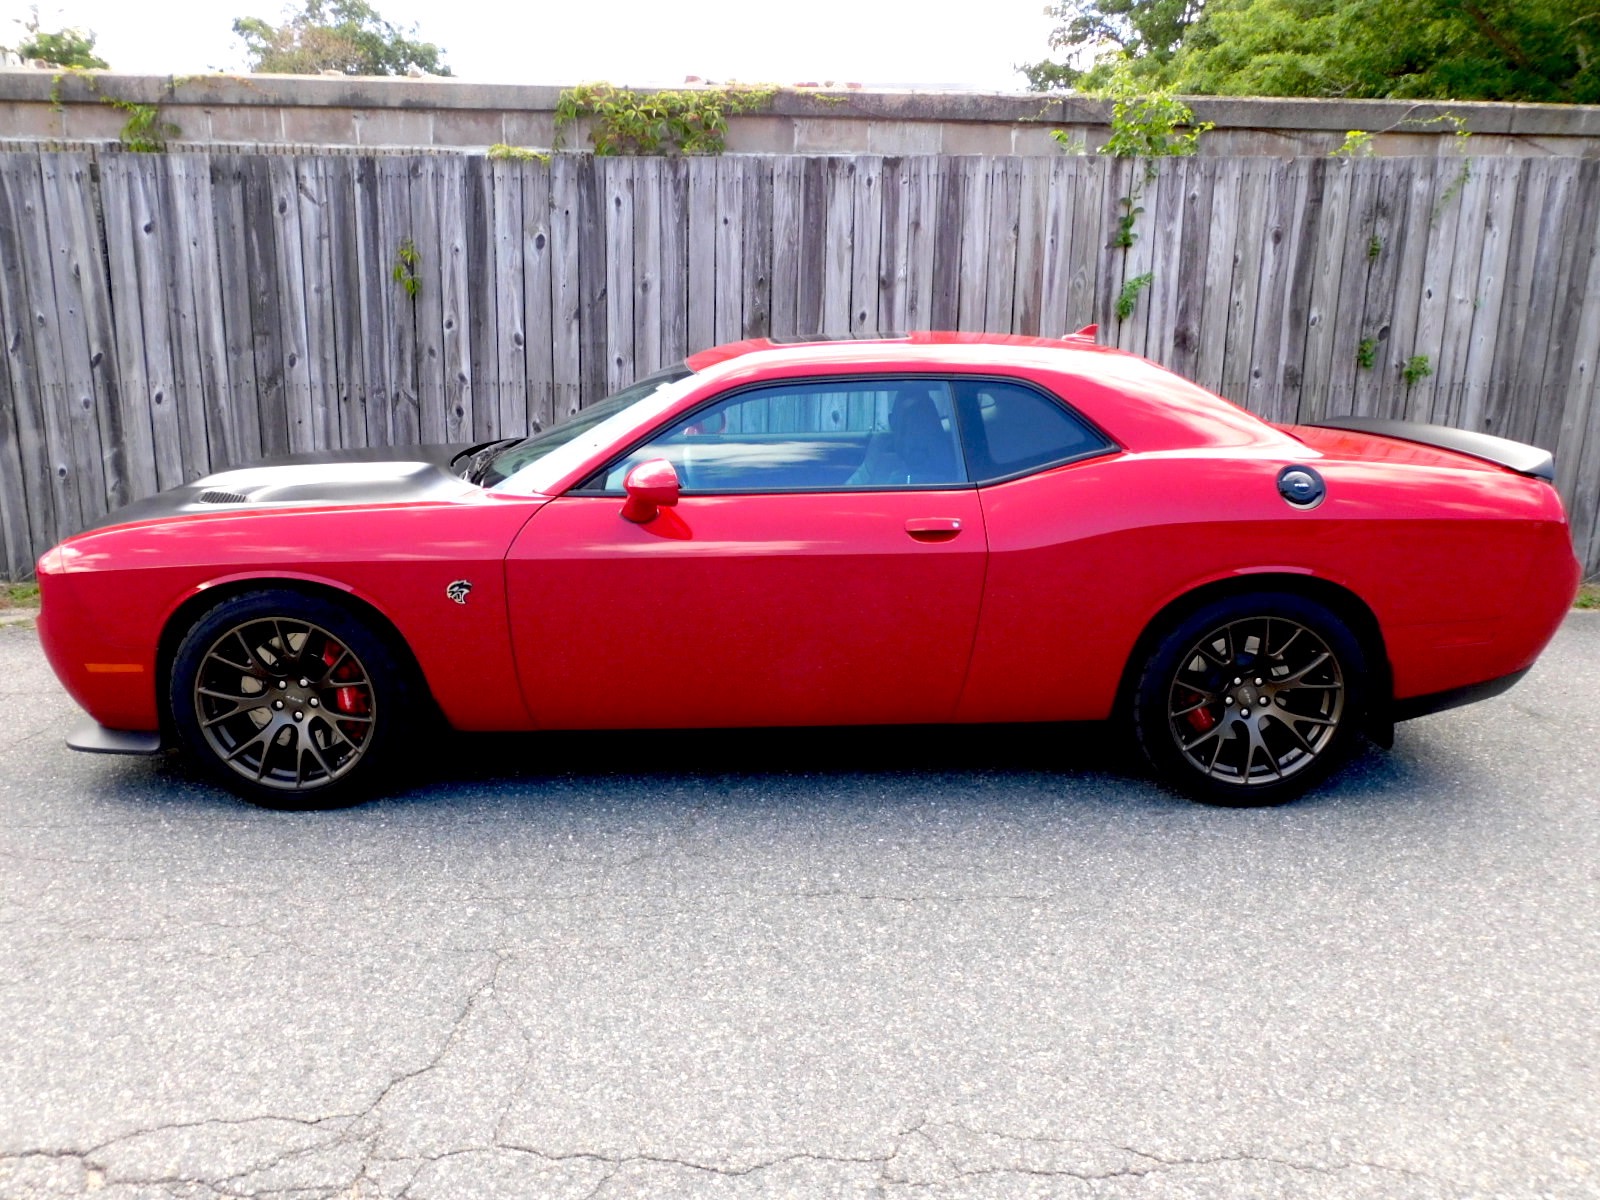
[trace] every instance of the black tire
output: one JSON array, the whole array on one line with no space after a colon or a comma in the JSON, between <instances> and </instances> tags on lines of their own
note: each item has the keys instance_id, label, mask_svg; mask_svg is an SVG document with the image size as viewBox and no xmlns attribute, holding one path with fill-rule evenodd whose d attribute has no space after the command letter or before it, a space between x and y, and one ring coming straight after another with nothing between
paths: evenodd
<instances>
[{"instance_id":1,"label":"black tire","mask_svg":"<svg viewBox=\"0 0 1600 1200\"><path fill-rule=\"evenodd\" d=\"M386 639L347 607L327 599L284 588L238 594L212 607L186 632L175 653L168 690L169 711L184 750L217 780L250 802L277 809L317 809L348 805L368 798L389 774L394 759L415 728L423 692L410 669Z\"/></svg>"},{"instance_id":2,"label":"black tire","mask_svg":"<svg viewBox=\"0 0 1600 1200\"><path fill-rule=\"evenodd\" d=\"M1133 697L1134 729L1142 750L1162 780L1197 802L1232 807L1270 806L1288 802L1318 784L1345 759L1356 736L1367 700L1368 663L1360 643L1334 611L1293 593L1261 592L1218 599L1190 612L1163 636L1141 671Z\"/></svg>"}]
</instances>

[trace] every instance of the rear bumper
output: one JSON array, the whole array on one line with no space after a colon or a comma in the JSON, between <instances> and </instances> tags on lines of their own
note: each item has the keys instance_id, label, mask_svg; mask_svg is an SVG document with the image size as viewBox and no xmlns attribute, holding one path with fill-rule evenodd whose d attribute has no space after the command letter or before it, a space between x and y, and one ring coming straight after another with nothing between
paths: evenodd
<instances>
[{"instance_id":1,"label":"rear bumper","mask_svg":"<svg viewBox=\"0 0 1600 1200\"><path fill-rule=\"evenodd\" d=\"M1457 707L1502 694L1511 688L1527 674L1531 667L1526 667L1495 679L1408 698L1394 703L1391 715L1393 721L1403 721Z\"/></svg>"}]
</instances>

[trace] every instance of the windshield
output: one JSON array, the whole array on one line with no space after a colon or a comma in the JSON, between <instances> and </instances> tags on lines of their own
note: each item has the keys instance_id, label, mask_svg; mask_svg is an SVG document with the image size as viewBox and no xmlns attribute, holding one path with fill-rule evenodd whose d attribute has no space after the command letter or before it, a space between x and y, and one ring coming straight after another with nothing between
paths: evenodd
<instances>
[{"instance_id":1,"label":"windshield","mask_svg":"<svg viewBox=\"0 0 1600 1200\"><path fill-rule=\"evenodd\" d=\"M529 437L511 444L500 451L483 467L476 481L485 487L492 487L554 455L560 461L569 461L574 455L556 455L558 451L570 445L585 456L595 440L582 438L610 419L691 375L687 367L679 364L655 373ZM543 490L536 486L526 490Z\"/></svg>"}]
</instances>

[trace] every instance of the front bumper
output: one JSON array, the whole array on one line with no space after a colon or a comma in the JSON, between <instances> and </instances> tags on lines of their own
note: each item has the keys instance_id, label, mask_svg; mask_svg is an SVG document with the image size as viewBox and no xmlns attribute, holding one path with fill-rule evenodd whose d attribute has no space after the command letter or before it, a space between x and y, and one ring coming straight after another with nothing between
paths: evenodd
<instances>
[{"instance_id":1,"label":"front bumper","mask_svg":"<svg viewBox=\"0 0 1600 1200\"><path fill-rule=\"evenodd\" d=\"M70 732L65 742L69 748L84 752L102 754L151 755L159 754L163 748L161 735L157 732L110 729L87 717Z\"/></svg>"}]
</instances>

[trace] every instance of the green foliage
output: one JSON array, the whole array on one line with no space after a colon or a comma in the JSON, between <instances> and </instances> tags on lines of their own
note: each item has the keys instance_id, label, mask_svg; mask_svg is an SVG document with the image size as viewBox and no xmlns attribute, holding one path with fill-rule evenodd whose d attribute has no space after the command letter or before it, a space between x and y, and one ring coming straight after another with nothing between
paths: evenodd
<instances>
[{"instance_id":1,"label":"green foliage","mask_svg":"<svg viewBox=\"0 0 1600 1200\"><path fill-rule=\"evenodd\" d=\"M1363 369L1371 370L1375 363L1377 344L1376 339L1369 337L1361 340L1357 348L1357 366Z\"/></svg>"},{"instance_id":2,"label":"green foliage","mask_svg":"<svg viewBox=\"0 0 1600 1200\"><path fill-rule=\"evenodd\" d=\"M1113 101L1110 137L1099 152L1116 157L1151 158L1173 156L1190 156L1196 153L1200 137L1215 126L1210 122L1194 123L1192 110L1170 91L1141 85L1127 60L1116 63L1106 86L1096 94Z\"/></svg>"},{"instance_id":3,"label":"green foliage","mask_svg":"<svg viewBox=\"0 0 1600 1200\"><path fill-rule=\"evenodd\" d=\"M1087 153L1087 144L1085 136L1081 133L1072 133L1066 130L1058 129L1050 131L1050 137L1061 146L1064 153L1075 156L1082 156Z\"/></svg>"},{"instance_id":4,"label":"green foliage","mask_svg":"<svg viewBox=\"0 0 1600 1200\"><path fill-rule=\"evenodd\" d=\"M1164 65L1182 45L1186 31L1200 15L1203 0L1060 0L1045 11L1059 22L1049 37L1050 49L1064 54L1066 62L1048 60L1021 66L1031 90L1042 91L1073 87L1088 90L1104 86L1114 63L1121 58ZM1070 63L1088 60L1088 67L1075 67Z\"/></svg>"},{"instance_id":5,"label":"green foliage","mask_svg":"<svg viewBox=\"0 0 1600 1200\"><path fill-rule=\"evenodd\" d=\"M1130 278L1124 283L1114 304L1115 315L1119 321L1125 321L1131 316L1136 306L1139 294L1153 282L1153 273L1148 272Z\"/></svg>"},{"instance_id":6,"label":"green foliage","mask_svg":"<svg viewBox=\"0 0 1600 1200\"><path fill-rule=\"evenodd\" d=\"M1060 91L1072 89L1084 72L1067 64L1043 60L1030 64L1021 64L1016 67L1026 76L1028 90L1037 92Z\"/></svg>"},{"instance_id":7,"label":"green foliage","mask_svg":"<svg viewBox=\"0 0 1600 1200\"><path fill-rule=\"evenodd\" d=\"M1600 584L1592 582L1582 584L1573 606L1580 609L1591 610L1600 609Z\"/></svg>"},{"instance_id":8,"label":"green foliage","mask_svg":"<svg viewBox=\"0 0 1600 1200\"><path fill-rule=\"evenodd\" d=\"M1470 160L1463 162L1461 169L1437 201L1430 219L1430 224L1437 219L1440 214L1449 203L1457 197L1470 179L1472 174L1472 165Z\"/></svg>"},{"instance_id":9,"label":"green foliage","mask_svg":"<svg viewBox=\"0 0 1600 1200\"><path fill-rule=\"evenodd\" d=\"M1412 355L1401 368L1401 375L1408 389L1424 378L1432 375L1433 371L1428 356L1424 355Z\"/></svg>"},{"instance_id":10,"label":"green foliage","mask_svg":"<svg viewBox=\"0 0 1600 1200\"><path fill-rule=\"evenodd\" d=\"M252 73L315 74L334 70L347 75L391 76L409 74L413 69L435 75L450 76L450 70L442 61L443 50L433 43L416 40L417 29L403 30L387 22L364 0L304 0L304 6L279 26L255 17L236 18L231 28L243 40Z\"/></svg>"},{"instance_id":11,"label":"green foliage","mask_svg":"<svg viewBox=\"0 0 1600 1200\"><path fill-rule=\"evenodd\" d=\"M1109 51L1130 57L1136 75L1149 85L1194 94L1600 103L1600 11L1593 0L1319 0L1203 0L1142 0L1063 0L1054 11L1063 22L1051 36L1052 48L1068 50L1070 62L1091 61L1087 69L1047 62L1024 68L1034 86L1091 88L1105 81Z\"/></svg>"},{"instance_id":12,"label":"green foliage","mask_svg":"<svg viewBox=\"0 0 1600 1200\"><path fill-rule=\"evenodd\" d=\"M0 583L0 610L16 606L30 607L39 604L40 589L38 583Z\"/></svg>"},{"instance_id":13,"label":"green foliage","mask_svg":"<svg viewBox=\"0 0 1600 1200\"><path fill-rule=\"evenodd\" d=\"M590 139L597 155L718 154L724 150L728 115L766 108L776 94L776 88L733 85L727 87L638 93L598 81L562 91L555 111L558 133L579 119L593 119Z\"/></svg>"},{"instance_id":14,"label":"green foliage","mask_svg":"<svg viewBox=\"0 0 1600 1200\"><path fill-rule=\"evenodd\" d=\"M1374 261L1381 256L1383 249L1383 240L1375 234L1369 238L1367 246L1367 256L1370 261Z\"/></svg>"},{"instance_id":15,"label":"green foliage","mask_svg":"<svg viewBox=\"0 0 1600 1200\"><path fill-rule=\"evenodd\" d=\"M48 32L41 28L37 7L33 7L29 18L20 22L27 35L12 51L25 61L34 60L69 69L108 69L108 62L94 53L96 36L92 31L70 27Z\"/></svg>"},{"instance_id":16,"label":"green foliage","mask_svg":"<svg viewBox=\"0 0 1600 1200\"><path fill-rule=\"evenodd\" d=\"M537 161L547 164L550 160L551 154L522 147L518 147L503 143L497 143L489 147L485 155L491 160Z\"/></svg>"},{"instance_id":17,"label":"green foliage","mask_svg":"<svg viewBox=\"0 0 1600 1200\"><path fill-rule=\"evenodd\" d=\"M420 259L412 239L408 237L402 240L397 248L396 259L391 272L392 277L403 289L409 298L415 300L420 291L420 280L415 273Z\"/></svg>"},{"instance_id":18,"label":"green foliage","mask_svg":"<svg viewBox=\"0 0 1600 1200\"><path fill-rule=\"evenodd\" d=\"M1350 158L1359 157L1369 157L1374 154L1373 133L1359 130L1352 130L1347 132L1344 142L1337 148L1331 152L1330 156Z\"/></svg>"},{"instance_id":19,"label":"green foliage","mask_svg":"<svg viewBox=\"0 0 1600 1200\"><path fill-rule=\"evenodd\" d=\"M1365 0L1209 0L1203 13L1186 32L1181 50L1163 67L1160 81L1185 92L1359 98L1518 100L1577 103L1600 102L1600 19L1591 0L1390 0L1382 5Z\"/></svg>"},{"instance_id":20,"label":"green foliage","mask_svg":"<svg viewBox=\"0 0 1600 1200\"><path fill-rule=\"evenodd\" d=\"M167 149L168 139L179 135L181 131L178 126L164 119L159 106L132 102L103 96L101 101L126 114L128 118L120 132L120 140L125 149L136 152L159 153Z\"/></svg>"},{"instance_id":21,"label":"green foliage","mask_svg":"<svg viewBox=\"0 0 1600 1200\"><path fill-rule=\"evenodd\" d=\"M1110 243L1115 247L1125 249L1131 248L1137 237L1134 227L1138 216L1146 210L1137 203L1142 194L1142 185L1136 185L1127 196L1119 198L1119 204L1124 210L1118 224L1118 230Z\"/></svg>"},{"instance_id":22,"label":"green foliage","mask_svg":"<svg viewBox=\"0 0 1600 1200\"><path fill-rule=\"evenodd\" d=\"M90 91L98 96L99 102L126 114L127 118L119 133L119 140L125 149L136 152L159 153L167 149L168 140L181 134L179 126L165 119L158 104L145 104L101 94L102 79L78 67L68 67L53 77L49 95L53 111L62 112L61 87L66 76L72 75L84 81ZM171 93L170 83L166 90Z\"/></svg>"}]
</instances>

